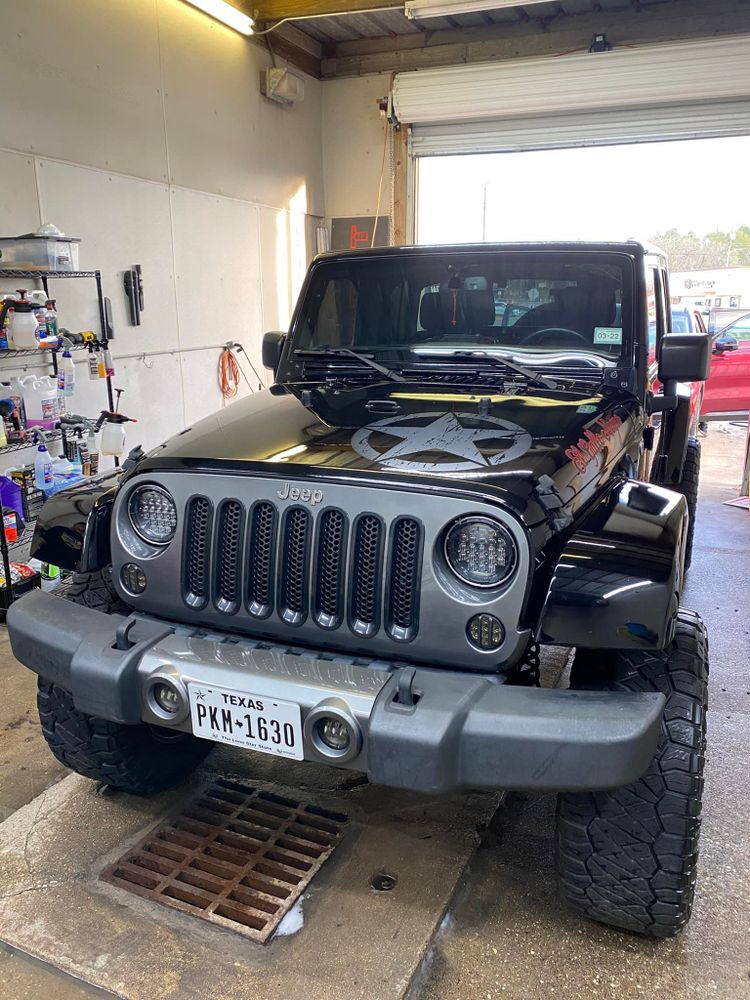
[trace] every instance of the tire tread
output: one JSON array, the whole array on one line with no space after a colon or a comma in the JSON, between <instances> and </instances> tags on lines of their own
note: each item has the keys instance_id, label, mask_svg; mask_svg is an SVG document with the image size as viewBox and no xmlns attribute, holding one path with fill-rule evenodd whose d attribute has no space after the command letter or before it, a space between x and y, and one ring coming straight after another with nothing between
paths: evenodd
<instances>
[{"instance_id":1,"label":"tire tread","mask_svg":"<svg viewBox=\"0 0 750 1000\"><path fill-rule=\"evenodd\" d=\"M708 644L705 628L698 614L680 609L674 640L668 649L654 652L610 653L609 676L604 684L590 684L591 670L587 663L581 675L590 681L585 686L627 691L662 692L668 697L656 753L645 775L632 785L606 792L562 795L558 796L557 863L562 894L573 908L589 918L653 937L669 937L680 932L689 919L695 890L706 743Z\"/></svg>"}]
</instances>

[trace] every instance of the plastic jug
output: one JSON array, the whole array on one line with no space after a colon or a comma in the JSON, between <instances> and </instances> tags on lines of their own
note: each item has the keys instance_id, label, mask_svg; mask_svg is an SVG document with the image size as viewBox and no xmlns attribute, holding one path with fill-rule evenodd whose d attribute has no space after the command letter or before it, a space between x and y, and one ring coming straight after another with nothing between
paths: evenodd
<instances>
[{"instance_id":1,"label":"plastic jug","mask_svg":"<svg viewBox=\"0 0 750 1000\"><path fill-rule=\"evenodd\" d=\"M30 427L42 424L52 429L60 414L60 407L56 379L50 376L30 375L16 380L22 391L27 425Z\"/></svg>"},{"instance_id":2,"label":"plastic jug","mask_svg":"<svg viewBox=\"0 0 750 1000\"><path fill-rule=\"evenodd\" d=\"M18 290L18 299L6 298L0 307L0 330L3 330L7 316L9 321L6 330L8 349L25 350L34 349L39 346L37 335L38 324L35 311L38 307L37 303L27 299L25 290Z\"/></svg>"}]
</instances>

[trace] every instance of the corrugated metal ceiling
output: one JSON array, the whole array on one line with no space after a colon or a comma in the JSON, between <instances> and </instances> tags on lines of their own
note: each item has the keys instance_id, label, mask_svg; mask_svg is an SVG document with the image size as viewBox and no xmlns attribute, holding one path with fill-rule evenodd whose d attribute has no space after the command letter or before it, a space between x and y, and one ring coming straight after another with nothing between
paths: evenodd
<instances>
[{"instance_id":1,"label":"corrugated metal ceiling","mask_svg":"<svg viewBox=\"0 0 750 1000\"><path fill-rule=\"evenodd\" d=\"M401 9L396 8L370 14L362 13L311 19L301 19L294 22L295 26L322 43L352 41L364 38L390 37L432 31L480 27L488 25L527 20L542 20L564 14L578 14L597 11L620 10L635 6L647 7L662 3L666 0L557 0L559 1L507 7L494 11L426 19L416 22L407 18ZM377 6L377 0L373 0L373 6Z\"/></svg>"}]
</instances>

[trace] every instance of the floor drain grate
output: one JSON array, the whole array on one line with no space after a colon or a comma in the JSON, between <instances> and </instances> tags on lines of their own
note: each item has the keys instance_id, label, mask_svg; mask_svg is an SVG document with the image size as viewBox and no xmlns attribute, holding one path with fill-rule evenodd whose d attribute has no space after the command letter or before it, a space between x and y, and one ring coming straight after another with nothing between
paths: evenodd
<instances>
[{"instance_id":1,"label":"floor drain grate","mask_svg":"<svg viewBox=\"0 0 750 1000\"><path fill-rule=\"evenodd\" d=\"M344 815L227 780L218 780L178 814L173 815L100 875L101 879L140 896L234 930L264 944L339 842L348 818Z\"/></svg>"}]
</instances>

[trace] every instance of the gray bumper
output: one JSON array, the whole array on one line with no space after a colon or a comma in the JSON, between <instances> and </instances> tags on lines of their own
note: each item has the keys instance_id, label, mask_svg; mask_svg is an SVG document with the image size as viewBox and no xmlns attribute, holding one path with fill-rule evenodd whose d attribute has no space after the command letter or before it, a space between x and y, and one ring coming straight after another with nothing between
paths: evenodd
<instances>
[{"instance_id":1,"label":"gray bumper","mask_svg":"<svg viewBox=\"0 0 750 1000\"><path fill-rule=\"evenodd\" d=\"M177 684L196 680L299 703L303 720L322 704L335 704L346 712L361 732L361 749L344 764L325 758L305 728L304 757L366 772L374 783L434 793L469 787L565 790L596 790L629 784L645 772L656 747L664 703L663 695L532 689L503 685L497 678L441 669L417 669L413 683L417 703L410 706L397 701L399 666L278 647L215 635L196 636L153 620L137 619L129 634L130 648L116 649L116 631L127 619L107 615L37 591L12 604L7 616L13 654L29 668L72 692L76 706L83 712L127 724L149 722L164 725L149 706L147 691L154 678L167 676ZM189 716L171 727L191 731Z\"/></svg>"}]
</instances>

